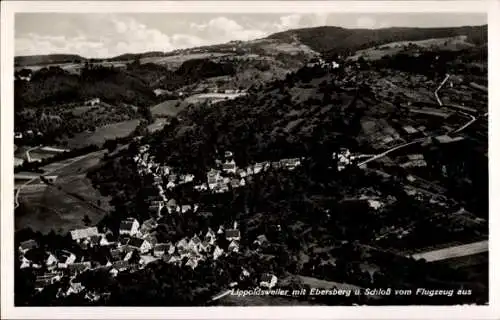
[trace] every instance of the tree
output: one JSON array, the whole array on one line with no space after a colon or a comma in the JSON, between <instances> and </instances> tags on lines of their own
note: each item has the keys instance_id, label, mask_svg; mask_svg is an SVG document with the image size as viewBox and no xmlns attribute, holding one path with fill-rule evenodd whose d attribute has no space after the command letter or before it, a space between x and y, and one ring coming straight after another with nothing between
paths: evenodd
<instances>
[{"instance_id":1,"label":"tree","mask_svg":"<svg viewBox=\"0 0 500 320\"><path fill-rule=\"evenodd\" d=\"M83 219L83 221L85 225L85 226L89 226L91 224L91 220L88 215L85 215Z\"/></svg>"}]
</instances>

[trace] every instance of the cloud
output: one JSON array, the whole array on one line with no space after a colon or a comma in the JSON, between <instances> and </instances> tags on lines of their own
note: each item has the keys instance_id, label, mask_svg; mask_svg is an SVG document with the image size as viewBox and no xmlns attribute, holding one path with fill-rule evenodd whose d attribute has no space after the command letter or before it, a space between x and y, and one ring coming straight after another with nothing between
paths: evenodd
<instances>
[{"instance_id":1,"label":"cloud","mask_svg":"<svg viewBox=\"0 0 500 320\"><path fill-rule=\"evenodd\" d=\"M174 31L168 23L150 23L147 17L132 16L127 14L76 14L71 16L52 18L59 25L65 25L65 28L52 28L47 36L49 30L41 31L32 26L30 31L16 34L16 55L28 55L58 53L80 54L85 57L107 58L126 53L138 53L152 51L161 51L165 52L180 49L228 42L234 40L248 41L265 37L273 33L296 28L322 25L326 24L328 14L312 14L306 15L294 14L275 16L271 19L254 18L257 16L245 16L240 19L232 19L228 16L214 16L208 20L201 22L195 20L190 23L185 23L185 29L178 29ZM24 26L29 26L31 22L28 19ZM43 31L45 35L38 34Z\"/></svg>"},{"instance_id":2,"label":"cloud","mask_svg":"<svg viewBox=\"0 0 500 320\"><path fill-rule=\"evenodd\" d=\"M264 37L268 34L265 30L252 28L245 28L234 20L222 16L211 19L205 24L191 23L190 26L191 31L198 33L199 37L206 39L206 42L213 43L227 42L233 40L239 40L246 41Z\"/></svg>"}]
</instances>

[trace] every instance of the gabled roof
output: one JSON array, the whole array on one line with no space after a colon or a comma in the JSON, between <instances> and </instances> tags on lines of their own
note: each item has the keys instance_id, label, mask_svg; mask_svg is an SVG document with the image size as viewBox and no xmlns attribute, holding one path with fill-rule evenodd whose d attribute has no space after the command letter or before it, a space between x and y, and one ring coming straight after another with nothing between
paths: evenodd
<instances>
[{"instance_id":1,"label":"gabled roof","mask_svg":"<svg viewBox=\"0 0 500 320\"><path fill-rule=\"evenodd\" d=\"M129 267L130 265L128 261L121 260L119 261L115 261L117 262L113 263L112 267L118 270L123 269L125 269Z\"/></svg>"},{"instance_id":2,"label":"gabled roof","mask_svg":"<svg viewBox=\"0 0 500 320\"><path fill-rule=\"evenodd\" d=\"M120 260L122 257L122 252L120 250L116 249L117 250L111 250L110 253L112 260L117 261L115 260Z\"/></svg>"},{"instance_id":3,"label":"gabled roof","mask_svg":"<svg viewBox=\"0 0 500 320\"><path fill-rule=\"evenodd\" d=\"M191 241L192 241L196 244L202 243L201 242L200 238L196 235L192 237Z\"/></svg>"},{"instance_id":4,"label":"gabled roof","mask_svg":"<svg viewBox=\"0 0 500 320\"><path fill-rule=\"evenodd\" d=\"M225 231L225 234L226 238L236 238L240 237L240 231L237 229L229 229Z\"/></svg>"},{"instance_id":5,"label":"gabled roof","mask_svg":"<svg viewBox=\"0 0 500 320\"><path fill-rule=\"evenodd\" d=\"M134 218L127 218L127 219L122 221L120 224L120 230L128 230L130 231L132 229L134 222L138 221Z\"/></svg>"},{"instance_id":6,"label":"gabled roof","mask_svg":"<svg viewBox=\"0 0 500 320\"><path fill-rule=\"evenodd\" d=\"M94 235L99 235L97 227L90 227L88 228L72 230L70 233L73 240L77 240L85 238L88 238Z\"/></svg>"},{"instance_id":7,"label":"gabled roof","mask_svg":"<svg viewBox=\"0 0 500 320\"><path fill-rule=\"evenodd\" d=\"M172 244L170 243L159 243L161 244L156 244L154 247L154 251L168 251L170 247L171 249Z\"/></svg>"},{"instance_id":8,"label":"gabled roof","mask_svg":"<svg viewBox=\"0 0 500 320\"><path fill-rule=\"evenodd\" d=\"M129 246L140 248L146 240L135 237L132 237L128 243Z\"/></svg>"},{"instance_id":9,"label":"gabled roof","mask_svg":"<svg viewBox=\"0 0 500 320\"><path fill-rule=\"evenodd\" d=\"M90 268L91 267L91 263L87 261L86 262L82 262L70 264L68 266L68 270L70 271L81 272L86 270Z\"/></svg>"}]
</instances>

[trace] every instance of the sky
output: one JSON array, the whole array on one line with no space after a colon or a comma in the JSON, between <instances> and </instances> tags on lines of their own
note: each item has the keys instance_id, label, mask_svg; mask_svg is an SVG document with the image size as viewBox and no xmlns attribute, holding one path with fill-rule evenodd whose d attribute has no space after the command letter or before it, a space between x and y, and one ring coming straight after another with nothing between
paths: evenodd
<instances>
[{"instance_id":1,"label":"sky","mask_svg":"<svg viewBox=\"0 0 500 320\"><path fill-rule=\"evenodd\" d=\"M281 14L274 13L270 14L254 13L250 14L204 13L33 13L16 13L15 18L15 55L64 54L77 54L87 58L107 58L126 53L138 53L152 51L161 51L166 52L178 49L229 42L233 40L251 40L265 37L273 33L293 29L328 25L349 28L421 27L446 27L472 25L482 25L487 23L487 15L475 13L373 13L365 14L361 13Z\"/></svg>"}]
</instances>

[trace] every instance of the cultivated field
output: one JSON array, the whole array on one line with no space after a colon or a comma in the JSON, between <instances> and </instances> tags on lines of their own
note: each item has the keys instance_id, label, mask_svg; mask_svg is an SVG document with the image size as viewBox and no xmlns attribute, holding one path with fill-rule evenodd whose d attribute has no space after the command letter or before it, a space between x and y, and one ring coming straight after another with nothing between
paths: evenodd
<instances>
[{"instance_id":1,"label":"cultivated field","mask_svg":"<svg viewBox=\"0 0 500 320\"><path fill-rule=\"evenodd\" d=\"M178 68L184 62L188 60L197 59L202 59L213 58L225 56L229 54L221 53L193 53L191 54L180 54L171 56L163 57L150 57L141 59L141 63L152 63L156 64L165 65L169 68Z\"/></svg>"},{"instance_id":2,"label":"cultivated field","mask_svg":"<svg viewBox=\"0 0 500 320\"><path fill-rule=\"evenodd\" d=\"M74 228L84 226L83 217L87 214L92 222L96 222L102 218L103 214L110 209L109 198L103 197L91 184L90 180L86 178L86 172L97 165L104 155L106 151L99 151L83 156L48 165L43 169L50 170L55 170L50 174L59 176L53 186L47 186L38 179L23 188L19 196L20 207L16 210L15 225L16 230L29 227L35 231L46 233L53 230L59 233L64 233Z\"/></svg>"},{"instance_id":3,"label":"cultivated field","mask_svg":"<svg viewBox=\"0 0 500 320\"><path fill-rule=\"evenodd\" d=\"M66 145L70 148L81 148L90 145L94 144L100 146L108 139L114 139L119 137L123 137L127 136L133 132L141 120L135 119L134 120L130 120L99 127L93 132L84 132L76 134L73 138L67 140L68 144Z\"/></svg>"},{"instance_id":4,"label":"cultivated field","mask_svg":"<svg viewBox=\"0 0 500 320\"><path fill-rule=\"evenodd\" d=\"M466 36L459 36L457 37L439 38L435 38L418 41L402 41L389 43L375 47L357 51L356 54L347 59L354 60L362 57L368 60L376 60L381 58L386 55L394 55L407 49L410 44L420 48L434 48L442 50L451 50L451 51L469 48L475 45L466 42Z\"/></svg>"}]
</instances>

